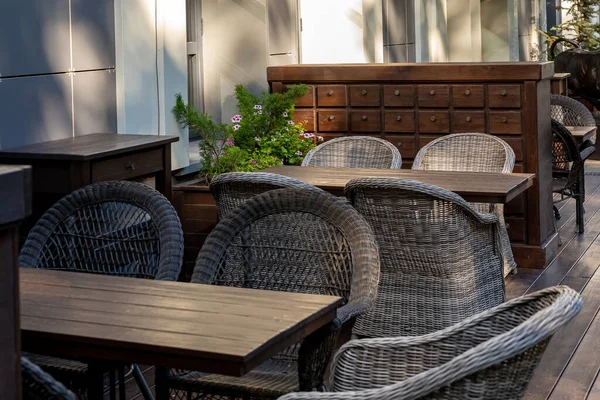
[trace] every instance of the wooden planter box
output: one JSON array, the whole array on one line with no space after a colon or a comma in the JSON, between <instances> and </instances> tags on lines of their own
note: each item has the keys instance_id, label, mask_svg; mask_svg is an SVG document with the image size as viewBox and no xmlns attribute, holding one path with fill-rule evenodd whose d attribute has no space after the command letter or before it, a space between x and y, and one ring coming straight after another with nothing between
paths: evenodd
<instances>
[{"instance_id":1,"label":"wooden planter box","mask_svg":"<svg viewBox=\"0 0 600 400\"><path fill-rule=\"evenodd\" d=\"M180 276L180 281L190 281L193 271L197 255L209 233L211 232L217 223L217 211L214 199L205 181L200 179L199 179L175 185L173 188L173 204L181 221L184 234L184 260Z\"/></svg>"}]
</instances>

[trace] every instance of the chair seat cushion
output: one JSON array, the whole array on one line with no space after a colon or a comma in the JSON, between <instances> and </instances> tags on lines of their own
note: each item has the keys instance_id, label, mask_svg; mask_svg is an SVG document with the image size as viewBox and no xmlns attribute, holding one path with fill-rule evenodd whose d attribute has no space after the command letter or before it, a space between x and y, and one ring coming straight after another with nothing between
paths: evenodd
<instances>
[{"instance_id":1,"label":"chair seat cushion","mask_svg":"<svg viewBox=\"0 0 600 400\"><path fill-rule=\"evenodd\" d=\"M270 360L242 377L235 377L191 371L170 370L168 378L170 387L190 391L209 394L245 393L251 396L276 398L288 393L299 391L299 385L297 363L293 362L284 362L280 360Z\"/></svg>"}]
</instances>

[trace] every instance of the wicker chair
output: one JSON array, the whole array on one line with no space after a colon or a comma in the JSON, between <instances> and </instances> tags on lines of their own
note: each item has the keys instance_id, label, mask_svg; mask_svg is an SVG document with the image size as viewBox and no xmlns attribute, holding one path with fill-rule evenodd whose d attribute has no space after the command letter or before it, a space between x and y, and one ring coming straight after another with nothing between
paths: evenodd
<instances>
[{"instance_id":1,"label":"wicker chair","mask_svg":"<svg viewBox=\"0 0 600 400\"><path fill-rule=\"evenodd\" d=\"M24 400L74 400L76 396L62 384L54 379L53 377L43 371L36 365L31 362L25 357L21 357L21 367L22 391Z\"/></svg>"},{"instance_id":2,"label":"wicker chair","mask_svg":"<svg viewBox=\"0 0 600 400\"><path fill-rule=\"evenodd\" d=\"M429 143L420 149L413 163L412 169L427 170L510 173L514 169L515 155L511 147L504 141L494 136L480 133L462 133L443 136ZM516 271L516 263L513 256L504 216L504 204L487 204L479 203L472 206L480 213L487 213L492 212L496 214L500 222L499 238L504 262L504 276Z\"/></svg>"},{"instance_id":3,"label":"wicker chair","mask_svg":"<svg viewBox=\"0 0 600 400\"><path fill-rule=\"evenodd\" d=\"M552 335L562 326L569 322L581 309L582 301L578 293L565 286L550 288L512 300L441 331L419 337L406 337L354 340L345 344L336 355L332 365L332 393L296 393L283 396L280 400L338 400L455 399L520 399L524 395L530 380Z\"/></svg>"},{"instance_id":4,"label":"wicker chair","mask_svg":"<svg viewBox=\"0 0 600 400\"><path fill-rule=\"evenodd\" d=\"M359 337L417 336L433 332L448 327L466 318L502 303L504 299L504 283L501 257L496 238L498 219L494 214L479 214L466 201L456 194L435 186L415 181L396 178L362 178L349 181L345 189L346 196L357 210L371 225L380 248L381 272L377 298L372 308L357 319L353 333Z\"/></svg>"},{"instance_id":5,"label":"wicker chair","mask_svg":"<svg viewBox=\"0 0 600 400\"><path fill-rule=\"evenodd\" d=\"M210 234L198 256L192 282L206 284L232 286L259 289L341 296L345 304L339 308L334 323L301 342L287 349L241 378L187 371L171 370L166 378L172 397L184 399L197 398L276 398L286 393L301 390L310 390L323 386L323 376L339 332L349 330L354 319L369 308L376 296L379 273L379 253L373 234L368 224L347 201L320 190L286 188L271 191L253 197L225 217ZM157 397L166 396L166 388L157 388Z\"/></svg>"},{"instance_id":6,"label":"wicker chair","mask_svg":"<svg viewBox=\"0 0 600 400\"><path fill-rule=\"evenodd\" d=\"M596 126L596 121L592 114L588 109L588 108L578 101L566 96L551 94L551 118L566 126ZM595 138L589 143L594 145Z\"/></svg>"},{"instance_id":7,"label":"wicker chair","mask_svg":"<svg viewBox=\"0 0 600 400\"><path fill-rule=\"evenodd\" d=\"M366 168L393 169L400 169L402 164L401 154L393 144L386 140L378 138L366 136L348 136L333 139L323 143L313 149L307 154L302 163L302 166L325 167Z\"/></svg>"},{"instance_id":8,"label":"wicker chair","mask_svg":"<svg viewBox=\"0 0 600 400\"><path fill-rule=\"evenodd\" d=\"M578 147L571 133L560 123L554 119L551 121L552 137L552 164L553 192L561 195L560 201L564 200L564 196L574 198L576 202L576 221L580 233L584 232L583 206L584 202L584 182L585 178L584 163L587 158L595 152L595 147L590 145L582 149ZM555 218L560 220L560 213L554 205Z\"/></svg>"},{"instance_id":9,"label":"wicker chair","mask_svg":"<svg viewBox=\"0 0 600 400\"><path fill-rule=\"evenodd\" d=\"M214 178L210 184L210 189L216 201L218 216L219 220L250 198L254 196L265 192L271 190L283 188L304 188L321 190L314 186L298 180L284 176L276 174L260 172L232 172L218 175Z\"/></svg>"},{"instance_id":10,"label":"wicker chair","mask_svg":"<svg viewBox=\"0 0 600 400\"><path fill-rule=\"evenodd\" d=\"M183 235L181 225L175 210L166 198L152 188L139 183L118 181L93 184L80 189L63 198L46 211L30 232L20 253L19 260L21 267L70 271L151 279L177 281L181 267L183 254ZM77 387L84 383L88 368L85 363L40 355L28 354L30 360L39 366L75 390L85 392L85 387ZM147 397L150 393L138 367L134 366L134 377Z\"/></svg>"}]
</instances>

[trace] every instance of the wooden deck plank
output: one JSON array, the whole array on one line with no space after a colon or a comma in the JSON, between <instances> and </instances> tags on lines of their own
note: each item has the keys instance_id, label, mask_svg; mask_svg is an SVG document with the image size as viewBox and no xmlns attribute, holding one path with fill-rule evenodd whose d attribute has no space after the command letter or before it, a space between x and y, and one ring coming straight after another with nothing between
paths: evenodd
<instances>
[{"instance_id":1,"label":"wooden deck plank","mask_svg":"<svg viewBox=\"0 0 600 400\"><path fill-rule=\"evenodd\" d=\"M600 369L596 372L596 376L595 381L589 391L586 397L586 400L600 400Z\"/></svg>"}]
</instances>

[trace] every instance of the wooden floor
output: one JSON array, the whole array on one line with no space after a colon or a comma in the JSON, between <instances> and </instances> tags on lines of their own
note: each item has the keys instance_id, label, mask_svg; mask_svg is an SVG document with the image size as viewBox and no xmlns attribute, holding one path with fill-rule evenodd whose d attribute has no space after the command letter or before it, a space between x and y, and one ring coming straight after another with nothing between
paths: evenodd
<instances>
[{"instance_id":1,"label":"wooden floor","mask_svg":"<svg viewBox=\"0 0 600 400\"><path fill-rule=\"evenodd\" d=\"M575 204L571 199L557 205L562 213L561 219L556 221L562 241L558 254L545 270L520 269L517 275L508 277L506 285L508 299L555 285L567 285L580 292L584 301L583 309L568 325L556 333L549 345L530 385L525 400L543 400L575 399L600 400L600 267L600 196L600 162L587 162L586 173L585 234L577 235L575 221ZM142 399L134 382L130 380L127 384L128 399ZM148 383L152 386L154 379L152 368L144 368Z\"/></svg>"}]
</instances>

